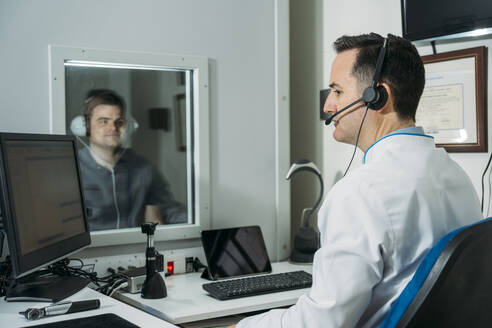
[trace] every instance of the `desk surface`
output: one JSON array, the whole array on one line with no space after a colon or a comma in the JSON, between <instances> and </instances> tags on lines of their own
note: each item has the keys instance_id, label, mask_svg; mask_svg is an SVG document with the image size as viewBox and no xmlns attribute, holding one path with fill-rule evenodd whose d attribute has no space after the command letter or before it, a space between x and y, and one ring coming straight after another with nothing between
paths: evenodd
<instances>
[{"instance_id":1,"label":"desk surface","mask_svg":"<svg viewBox=\"0 0 492 328\"><path fill-rule=\"evenodd\" d=\"M219 317L286 306L294 304L301 295L307 293L308 288L261 295L223 301L217 300L206 293L202 288L202 284L210 281L200 278L200 273L191 273L193 274L176 275L165 278L168 296L163 299L154 300L142 299L139 294L120 293L114 297L133 306L172 323L177 324ZM272 263L272 269L274 273L302 270L311 273L312 269L312 265L296 265L286 262Z\"/></svg>"},{"instance_id":2,"label":"desk surface","mask_svg":"<svg viewBox=\"0 0 492 328\"><path fill-rule=\"evenodd\" d=\"M7 302L0 299L0 327L24 327L43 324L53 322L86 317L106 313L113 313L141 327L170 328L176 326L162 320L102 294L86 287L66 300L74 301L92 299L100 299L101 303L101 307L97 310L87 311L70 314L48 317L39 320L29 321L17 313L23 311L30 307L40 308L49 305L49 303L37 302Z\"/></svg>"}]
</instances>

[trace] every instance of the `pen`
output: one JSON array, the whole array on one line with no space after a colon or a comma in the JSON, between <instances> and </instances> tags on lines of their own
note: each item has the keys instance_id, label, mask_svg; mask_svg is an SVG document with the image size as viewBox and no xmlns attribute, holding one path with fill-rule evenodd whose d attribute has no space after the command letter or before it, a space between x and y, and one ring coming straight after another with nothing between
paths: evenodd
<instances>
[{"instance_id":1,"label":"pen","mask_svg":"<svg viewBox=\"0 0 492 328\"><path fill-rule=\"evenodd\" d=\"M34 320L39 319L46 316L51 316L72 313L97 309L100 307L100 299L89 300L72 302L66 302L58 303L42 308L38 309L34 308L28 308L26 311L18 313L25 316L29 320Z\"/></svg>"}]
</instances>

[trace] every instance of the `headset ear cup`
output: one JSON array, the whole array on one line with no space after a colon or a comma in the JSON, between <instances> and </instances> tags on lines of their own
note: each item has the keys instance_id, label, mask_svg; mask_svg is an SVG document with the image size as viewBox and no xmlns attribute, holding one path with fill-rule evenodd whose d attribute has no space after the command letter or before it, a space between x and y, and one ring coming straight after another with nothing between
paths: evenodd
<instances>
[{"instance_id":1,"label":"headset ear cup","mask_svg":"<svg viewBox=\"0 0 492 328\"><path fill-rule=\"evenodd\" d=\"M81 137L83 137L87 135L86 122L85 118L83 116L79 115L74 118L71 122L70 127L71 132L76 136Z\"/></svg>"},{"instance_id":2,"label":"headset ear cup","mask_svg":"<svg viewBox=\"0 0 492 328\"><path fill-rule=\"evenodd\" d=\"M127 133L128 137L130 137L135 133L136 133L139 127L139 125L137 121L132 117L130 117L127 121L126 127L126 131L125 132Z\"/></svg>"},{"instance_id":3,"label":"headset ear cup","mask_svg":"<svg viewBox=\"0 0 492 328\"><path fill-rule=\"evenodd\" d=\"M384 86L380 85L375 88L376 96L374 101L368 102L368 107L373 110L378 110L384 107L388 99L388 94Z\"/></svg>"},{"instance_id":4,"label":"headset ear cup","mask_svg":"<svg viewBox=\"0 0 492 328\"><path fill-rule=\"evenodd\" d=\"M133 117L129 117L127 120L126 126L121 136L121 142L122 146L126 148L131 146L131 140L133 136L137 131L139 127L138 123Z\"/></svg>"}]
</instances>

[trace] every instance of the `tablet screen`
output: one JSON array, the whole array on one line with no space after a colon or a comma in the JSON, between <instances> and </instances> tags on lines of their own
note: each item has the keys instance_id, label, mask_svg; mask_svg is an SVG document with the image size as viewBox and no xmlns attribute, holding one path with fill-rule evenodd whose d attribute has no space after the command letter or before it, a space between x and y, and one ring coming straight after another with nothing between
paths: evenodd
<instances>
[{"instance_id":1,"label":"tablet screen","mask_svg":"<svg viewBox=\"0 0 492 328\"><path fill-rule=\"evenodd\" d=\"M271 266L262 234L259 226L244 227L209 230L202 231L202 242L207 260L210 276L213 280L217 279L259 273L267 273L271 272Z\"/></svg>"}]
</instances>

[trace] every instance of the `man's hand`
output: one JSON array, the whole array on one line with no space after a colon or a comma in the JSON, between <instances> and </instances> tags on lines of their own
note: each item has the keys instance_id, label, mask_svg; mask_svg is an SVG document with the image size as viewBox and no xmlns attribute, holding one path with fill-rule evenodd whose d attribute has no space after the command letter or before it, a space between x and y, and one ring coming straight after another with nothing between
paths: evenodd
<instances>
[{"instance_id":1,"label":"man's hand","mask_svg":"<svg viewBox=\"0 0 492 328\"><path fill-rule=\"evenodd\" d=\"M232 325L227 328L236 328L236 325Z\"/></svg>"},{"instance_id":2,"label":"man's hand","mask_svg":"<svg viewBox=\"0 0 492 328\"><path fill-rule=\"evenodd\" d=\"M145 208L144 218L145 222L155 222L159 224L163 224L163 222L159 206L153 205L146 205Z\"/></svg>"}]
</instances>

